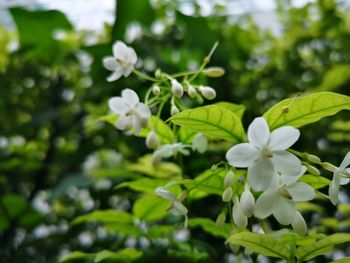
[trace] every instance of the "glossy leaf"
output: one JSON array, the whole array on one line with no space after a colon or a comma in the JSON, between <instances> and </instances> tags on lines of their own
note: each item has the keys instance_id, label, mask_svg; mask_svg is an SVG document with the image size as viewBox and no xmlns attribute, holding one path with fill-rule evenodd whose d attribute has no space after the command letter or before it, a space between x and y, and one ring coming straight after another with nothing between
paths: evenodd
<instances>
[{"instance_id":1,"label":"glossy leaf","mask_svg":"<svg viewBox=\"0 0 350 263\"><path fill-rule=\"evenodd\" d=\"M78 224L88 222L95 222L110 223L114 222L127 223L132 223L133 221L133 216L130 214L124 211L112 210L100 210L81 216L77 217L72 223L73 224Z\"/></svg>"},{"instance_id":2,"label":"glossy leaf","mask_svg":"<svg viewBox=\"0 0 350 263\"><path fill-rule=\"evenodd\" d=\"M197 132L201 132L206 135L210 137L222 139L230 141L240 142L244 140L245 136L244 130L241 122L239 116L232 112L232 111L225 108L214 105L210 105L208 106L200 107L193 109L189 109L179 113L170 118L170 121L178 125L189 129Z\"/></svg>"},{"instance_id":3,"label":"glossy leaf","mask_svg":"<svg viewBox=\"0 0 350 263\"><path fill-rule=\"evenodd\" d=\"M93 261L97 263L100 262L132 262L138 259L142 256L142 252L134 248L126 248L117 252L113 252L108 250L104 250L96 254L95 261Z\"/></svg>"},{"instance_id":4,"label":"glossy leaf","mask_svg":"<svg viewBox=\"0 0 350 263\"><path fill-rule=\"evenodd\" d=\"M161 198L155 195L147 195L142 197L135 202L132 210L134 215L141 220L146 221L154 221L163 218L169 213L165 210L169 207L170 203L169 201Z\"/></svg>"},{"instance_id":5,"label":"glossy leaf","mask_svg":"<svg viewBox=\"0 0 350 263\"><path fill-rule=\"evenodd\" d=\"M315 189L319 189L329 185L331 182L330 180L324 177L315 175L307 174L305 175L304 175L298 180L301 182L302 182L306 183L310 185Z\"/></svg>"},{"instance_id":6,"label":"glossy leaf","mask_svg":"<svg viewBox=\"0 0 350 263\"><path fill-rule=\"evenodd\" d=\"M236 114L239 118L242 118L246 108L244 105L241 105L228 102L217 102L219 103L215 103L214 105L225 108L231 111Z\"/></svg>"},{"instance_id":7,"label":"glossy leaf","mask_svg":"<svg viewBox=\"0 0 350 263\"><path fill-rule=\"evenodd\" d=\"M214 236L225 238L226 240L230 233L230 227L227 225L223 226L225 227L220 227L216 226L215 222L208 218L191 218L189 221L189 227L192 228L199 227L203 228L203 230L209 233Z\"/></svg>"},{"instance_id":8,"label":"glossy leaf","mask_svg":"<svg viewBox=\"0 0 350 263\"><path fill-rule=\"evenodd\" d=\"M291 98L283 100L268 110L263 116L268 123L271 130L287 125L295 127L300 127L317 121L325 117L333 115L342 110L350 110L350 97L348 96L330 92L318 92L295 99ZM287 113L282 113L283 107L290 105Z\"/></svg>"},{"instance_id":9,"label":"glossy leaf","mask_svg":"<svg viewBox=\"0 0 350 263\"><path fill-rule=\"evenodd\" d=\"M234 234L227 240L230 244L242 246L256 253L264 255L264 256L282 258L287 259L289 255L288 247L283 243L282 244L279 240L267 235L263 234L247 232L241 232L243 233Z\"/></svg>"}]
</instances>

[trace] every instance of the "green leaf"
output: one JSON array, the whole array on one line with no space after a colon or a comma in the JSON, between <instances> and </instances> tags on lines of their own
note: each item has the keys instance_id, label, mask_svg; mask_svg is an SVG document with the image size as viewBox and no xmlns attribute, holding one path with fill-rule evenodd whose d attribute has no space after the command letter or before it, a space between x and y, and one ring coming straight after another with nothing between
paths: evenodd
<instances>
[{"instance_id":1,"label":"green leaf","mask_svg":"<svg viewBox=\"0 0 350 263\"><path fill-rule=\"evenodd\" d=\"M346 257L344 258L338 259L331 262L332 263L349 263L350 261L350 257Z\"/></svg>"},{"instance_id":2,"label":"green leaf","mask_svg":"<svg viewBox=\"0 0 350 263\"><path fill-rule=\"evenodd\" d=\"M136 226L132 223L110 222L109 223L105 223L104 226L107 230L107 231L119 234L123 234L126 236L141 237L143 234L140 228Z\"/></svg>"},{"instance_id":3,"label":"green leaf","mask_svg":"<svg viewBox=\"0 0 350 263\"><path fill-rule=\"evenodd\" d=\"M175 230L176 230L175 225L154 225L149 228L146 234L148 238L152 239L161 238L165 238L170 239L172 236Z\"/></svg>"},{"instance_id":4,"label":"green leaf","mask_svg":"<svg viewBox=\"0 0 350 263\"><path fill-rule=\"evenodd\" d=\"M189 221L189 227L193 228L198 227L200 227L205 231L213 235L214 236L225 238L226 240L230 233L230 228L226 223L224 227L220 227L216 226L215 222L208 218L191 218Z\"/></svg>"},{"instance_id":5,"label":"green leaf","mask_svg":"<svg viewBox=\"0 0 350 263\"><path fill-rule=\"evenodd\" d=\"M344 233L337 233L324 238L312 244L307 246L299 247L296 251L296 255L300 262L309 260L317 256L326 254L331 252L334 245L349 242L350 240L350 234Z\"/></svg>"},{"instance_id":6,"label":"green leaf","mask_svg":"<svg viewBox=\"0 0 350 263\"><path fill-rule=\"evenodd\" d=\"M132 210L134 215L141 220L146 221L154 221L165 217L169 213L165 210L169 207L170 203L169 201L161 198L155 195L145 195L139 199L134 203L133 208Z\"/></svg>"},{"instance_id":7,"label":"green leaf","mask_svg":"<svg viewBox=\"0 0 350 263\"><path fill-rule=\"evenodd\" d=\"M113 252L108 250L104 250L96 254L95 261L96 263L99 262L103 262L107 261L112 262L132 262L138 259L142 256L142 252L136 249L132 248L126 248L117 252Z\"/></svg>"},{"instance_id":8,"label":"green leaf","mask_svg":"<svg viewBox=\"0 0 350 263\"><path fill-rule=\"evenodd\" d=\"M328 70L325 74L321 84L317 89L320 91L332 91L337 89L345 84L347 84L350 79L350 66L347 64L339 64L337 65L333 65L331 69Z\"/></svg>"},{"instance_id":9,"label":"green leaf","mask_svg":"<svg viewBox=\"0 0 350 263\"><path fill-rule=\"evenodd\" d=\"M143 192L154 194L155 187L156 188L162 186L163 186L169 181L166 179L160 179L144 178L140 178L142 179L133 180L135 181L124 182L116 186L115 189L119 189L125 187L127 187L133 190Z\"/></svg>"},{"instance_id":10,"label":"green leaf","mask_svg":"<svg viewBox=\"0 0 350 263\"><path fill-rule=\"evenodd\" d=\"M319 189L324 187L330 185L331 181L328 179L324 177L315 175L307 174L305 175L304 175L298 180L301 182L302 182L306 183L310 185L315 189Z\"/></svg>"},{"instance_id":11,"label":"green leaf","mask_svg":"<svg viewBox=\"0 0 350 263\"><path fill-rule=\"evenodd\" d=\"M26 199L21 196L13 194L8 194L4 196L3 196L1 201L7 212L10 218L13 218L18 216L22 214L27 209L28 205Z\"/></svg>"},{"instance_id":12,"label":"green leaf","mask_svg":"<svg viewBox=\"0 0 350 263\"><path fill-rule=\"evenodd\" d=\"M85 253L79 251L75 251L71 253L64 257L58 262L63 263L75 261L77 261L81 262L81 260L91 260L95 258L95 254L91 254Z\"/></svg>"},{"instance_id":13,"label":"green leaf","mask_svg":"<svg viewBox=\"0 0 350 263\"><path fill-rule=\"evenodd\" d=\"M267 235L257 233L245 232L241 232L243 233L234 234L227 240L230 244L243 246L243 247L247 248L252 251L269 257L275 257L287 259L289 255L289 252L287 246L279 240Z\"/></svg>"},{"instance_id":14,"label":"green leaf","mask_svg":"<svg viewBox=\"0 0 350 263\"><path fill-rule=\"evenodd\" d=\"M271 130L287 125L295 127L300 127L317 121L325 117L333 115L342 110L350 110L350 97L348 96L330 92L319 92L294 99L286 99L273 106L263 116L268 123ZM288 113L282 113L283 107L290 105Z\"/></svg>"},{"instance_id":15,"label":"green leaf","mask_svg":"<svg viewBox=\"0 0 350 263\"><path fill-rule=\"evenodd\" d=\"M241 122L239 116L232 112L232 111L225 108L214 105L208 105L210 106L198 107L199 108L185 110L171 117L170 119L173 123L197 132L201 132L207 136L226 140L231 141L239 142L243 141L245 137L245 133Z\"/></svg>"},{"instance_id":16,"label":"green leaf","mask_svg":"<svg viewBox=\"0 0 350 263\"><path fill-rule=\"evenodd\" d=\"M72 223L73 225L82 223L91 222L112 223L116 223L114 222L121 223L133 223L133 216L130 214L124 211L112 210L98 210L88 214L80 216L74 219Z\"/></svg>"},{"instance_id":17,"label":"green leaf","mask_svg":"<svg viewBox=\"0 0 350 263\"><path fill-rule=\"evenodd\" d=\"M63 54L58 50L61 48L59 42L54 39L53 37L55 30L72 30L72 26L71 24L63 13L56 10L42 11L31 11L21 8L16 7L9 10L16 24L19 34L19 40L22 48L30 48L31 57L37 59L42 59L48 62L53 60L52 59L59 54Z\"/></svg>"},{"instance_id":18,"label":"green leaf","mask_svg":"<svg viewBox=\"0 0 350 263\"><path fill-rule=\"evenodd\" d=\"M219 103L215 103L214 105L225 108L231 111L237 115L241 120L242 118L246 108L244 105L241 105L228 102L217 102Z\"/></svg>"}]
</instances>

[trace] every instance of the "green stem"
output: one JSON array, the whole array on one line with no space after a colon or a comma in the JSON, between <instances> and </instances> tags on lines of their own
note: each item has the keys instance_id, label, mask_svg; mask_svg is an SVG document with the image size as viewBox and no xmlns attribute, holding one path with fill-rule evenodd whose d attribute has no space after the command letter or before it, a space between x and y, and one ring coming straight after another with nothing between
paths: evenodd
<instances>
[{"instance_id":1,"label":"green stem","mask_svg":"<svg viewBox=\"0 0 350 263\"><path fill-rule=\"evenodd\" d=\"M147 80L154 82L158 81L157 79L150 76L142 72L137 70L138 69L133 68L133 72L140 77Z\"/></svg>"},{"instance_id":2,"label":"green stem","mask_svg":"<svg viewBox=\"0 0 350 263\"><path fill-rule=\"evenodd\" d=\"M294 263L295 261L295 249L296 247L295 240L292 240L291 244L289 246L289 257L287 262L290 263Z\"/></svg>"}]
</instances>

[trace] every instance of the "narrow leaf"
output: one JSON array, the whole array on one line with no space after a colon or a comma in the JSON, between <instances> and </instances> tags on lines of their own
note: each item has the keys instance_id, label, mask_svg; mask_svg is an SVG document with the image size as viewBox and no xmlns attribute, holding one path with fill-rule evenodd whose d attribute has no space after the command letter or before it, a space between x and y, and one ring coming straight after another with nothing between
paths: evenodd
<instances>
[{"instance_id":1,"label":"narrow leaf","mask_svg":"<svg viewBox=\"0 0 350 263\"><path fill-rule=\"evenodd\" d=\"M350 110L350 97L348 96L330 92L319 92L294 99L292 98L283 100L268 110L263 116L268 123L271 130L287 125L295 127L300 127L317 121L322 118L336 114L339 110ZM283 107L289 106L289 111L283 114Z\"/></svg>"},{"instance_id":2,"label":"narrow leaf","mask_svg":"<svg viewBox=\"0 0 350 263\"><path fill-rule=\"evenodd\" d=\"M239 142L243 141L245 137L244 129L243 128L239 116L228 109L214 105L210 105L208 106L200 107L193 109L189 109L177 114L170 118L170 121L178 125L195 131L200 132L210 137Z\"/></svg>"},{"instance_id":3,"label":"narrow leaf","mask_svg":"<svg viewBox=\"0 0 350 263\"><path fill-rule=\"evenodd\" d=\"M267 235L257 233L245 232L232 235L227 241L231 244L238 245L245 247L254 252L270 257L284 258L287 259L289 254L287 246L279 240Z\"/></svg>"}]
</instances>

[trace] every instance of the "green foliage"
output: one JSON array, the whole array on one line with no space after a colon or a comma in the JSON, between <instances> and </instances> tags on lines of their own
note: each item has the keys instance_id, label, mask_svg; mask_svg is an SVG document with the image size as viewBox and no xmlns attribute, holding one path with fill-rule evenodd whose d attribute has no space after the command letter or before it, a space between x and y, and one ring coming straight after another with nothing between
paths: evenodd
<instances>
[{"instance_id":1,"label":"green foliage","mask_svg":"<svg viewBox=\"0 0 350 263\"><path fill-rule=\"evenodd\" d=\"M145 195L137 200L134 204L133 209L133 214L139 219L143 221L153 221L158 220L164 217L168 214L167 209L169 206L169 202L154 195Z\"/></svg>"}]
</instances>

